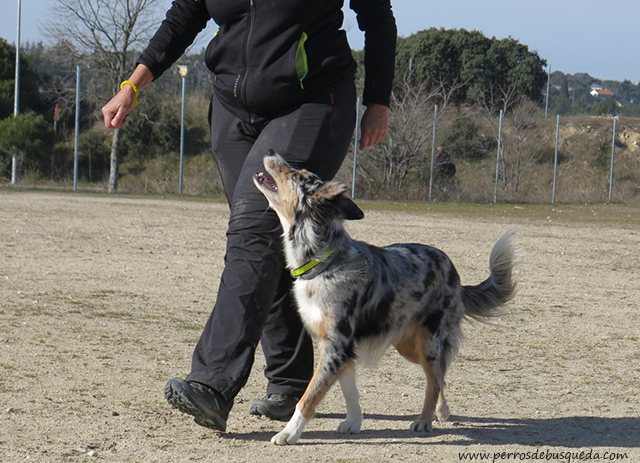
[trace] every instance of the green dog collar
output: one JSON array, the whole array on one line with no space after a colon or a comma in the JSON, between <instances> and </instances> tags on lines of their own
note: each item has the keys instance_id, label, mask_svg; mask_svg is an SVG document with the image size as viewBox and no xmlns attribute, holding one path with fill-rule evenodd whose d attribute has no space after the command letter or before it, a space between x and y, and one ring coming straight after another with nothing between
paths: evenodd
<instances>
[{"instance_id":1,"label":"green dog collar","mask_svg":"<svg viewBox=\"0 0 640 463\"><path fill-rule=\"evenodd\" d=\"M331 250L324 253L323 254L321 259L315 259L296 269L290 271L291 276L294 278L311 278L312 276L307 273L314 269L317 269L313 276L319 273L320 270L324 269L328 263L328 259L335 254L339 249L335 248ZM322 264L326 264L321 268L317 268Z\"/></svg>"}]
</instances>

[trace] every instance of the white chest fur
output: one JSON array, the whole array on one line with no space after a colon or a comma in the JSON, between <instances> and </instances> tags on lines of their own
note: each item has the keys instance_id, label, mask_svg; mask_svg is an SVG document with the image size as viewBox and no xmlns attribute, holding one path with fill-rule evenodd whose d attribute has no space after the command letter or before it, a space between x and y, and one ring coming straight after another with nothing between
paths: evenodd
<instances>
[{"instance_id":1,"label":"white chest fur","mask_svg":"<svg viewBox=\"0 0 640 463\"><path fill-rule=\"evenodd\" d=\"M315 292L320 288L315 288L314 282L299 280L294 283L294 290L298 307L298 311L305 326L310 333L317 337L322 337L324 329L319 328L327 326L328 316L325 309L321 303L322 298Z\"/></svg>"}]
</instances>

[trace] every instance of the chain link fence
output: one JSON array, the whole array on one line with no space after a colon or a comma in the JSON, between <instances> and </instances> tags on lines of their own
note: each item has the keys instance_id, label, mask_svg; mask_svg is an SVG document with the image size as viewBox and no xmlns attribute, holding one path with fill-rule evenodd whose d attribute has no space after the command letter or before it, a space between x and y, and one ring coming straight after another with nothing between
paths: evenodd
<instances>
[{"instance_id":1,"label":"chain link fence","mask_svg":"<svg viewBox=\"0 0 640 463\"><path fill-rule=\"evenodd\" d=\"M591 90L592 108L598 105L603 114L563 116L555 113L577 98L549 76L544 102L536 103L524 99L505 113L497 114L480 106L433 105L433 95L417 95L414 101L393 99L389 135L381 145L357 154L353 146L337 178L351 186L356 197L373 199L439 201L590 202L610 201L640 203L640 118L611 115L606 112L634 102L618 101L614 93L603 95L595 87ZM84 191L107 191L113 132L104 128L99 110L109 97L96 96L91 69L71 68L61 85L43 93L42 88L26 74L20 94L20 122L10 125L6 118L2 121L0 137L17 139L16 150L2 149L0 156L0 183L3 187L44 188ZM211 151L207 118L212 88L212 75L199 60L186 62L188 71L185 77L180 76L177 67L146 89L123 130L119 148L118 192L136 194L223 195L222 186Z\"/></svg>"}]
</instances>

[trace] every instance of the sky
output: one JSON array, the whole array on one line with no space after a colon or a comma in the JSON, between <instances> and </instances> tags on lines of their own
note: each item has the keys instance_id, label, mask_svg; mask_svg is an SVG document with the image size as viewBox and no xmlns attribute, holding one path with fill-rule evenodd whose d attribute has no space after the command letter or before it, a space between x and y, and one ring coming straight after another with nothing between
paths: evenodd
<instances>
[{"instance_id":1,"label":"sky","mask_svg":"<svg viewBox=\"0 0 640 463\"><path fill-rule=\"evenodd\" d=\"M503 38L511 37L526 45L548 62L552 72L558 70L568 74L585 72L596 78L622 81L627 79L636 84L640 83L640 27L637 22L640 17L640 0L620 0L611 4L597 0L530 0L525 2L517 0L392 0L399 35L403 37L431 27L455 29L479 30L489 37ZM50 20L50 6L54 0L22 0L21 41L46 41L40 31L42 22ZM17 0L2 0L2 13L0 17L0 36L11 43L16 43L17 25ZM352 48L363 49L364 38L351 11L346 8L344 27L347 31ZM205 32L200 40L202 46L206 46ZM168 8L171 0L162 0Z\"/></svg>"}]
</instances>

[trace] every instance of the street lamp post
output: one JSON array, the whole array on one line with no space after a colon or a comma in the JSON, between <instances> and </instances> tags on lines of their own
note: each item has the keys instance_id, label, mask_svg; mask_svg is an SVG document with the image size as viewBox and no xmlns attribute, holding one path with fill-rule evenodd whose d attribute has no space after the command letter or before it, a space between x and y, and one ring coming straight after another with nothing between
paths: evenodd
<instances>
[{"instance_id":1,"label":"street lamp post","mask_svg":"<svg viewBox=\"0 0 640 463\"><path fill-rule=\"evenodd\" d=\"M182 78L182 92L181 115L181 125L180 148L180 153L179 194L182 194L183 190L183 178L184 156L184 149L185 125L184 121L185 117L185 107L186 85L186 78L188 71L188 66L184 65L178 65L179 71Z\"/></svg>"},{"instance_id":2,"label":"street lamp post","mask_svg":"<svg viewBox=\"0 0 640 463\"><path fill-rule=\"evenodd\" d=\"M547 118L549 105L549 100L550 82L551 70L551 66L549 63L547 70L548 75L547 76L546 94L545 99L545 119Z\"/></svg>"},{"instance_id":3,"label":"street lamp post","mask_svg":"<svg viewBox=\"0 0 640 463\"><path fill-rule=\"evenodd\" d=\"M16 51L15 77L14 100L14 117L18 115L19 111L19 92L20 70L20 49L21 27L21 0L18 0L17 9L17 28ZM16 153L12 157L12 178L11 183L15 184L17 180L18 159Z\"/></svg>"}]
</instances>

